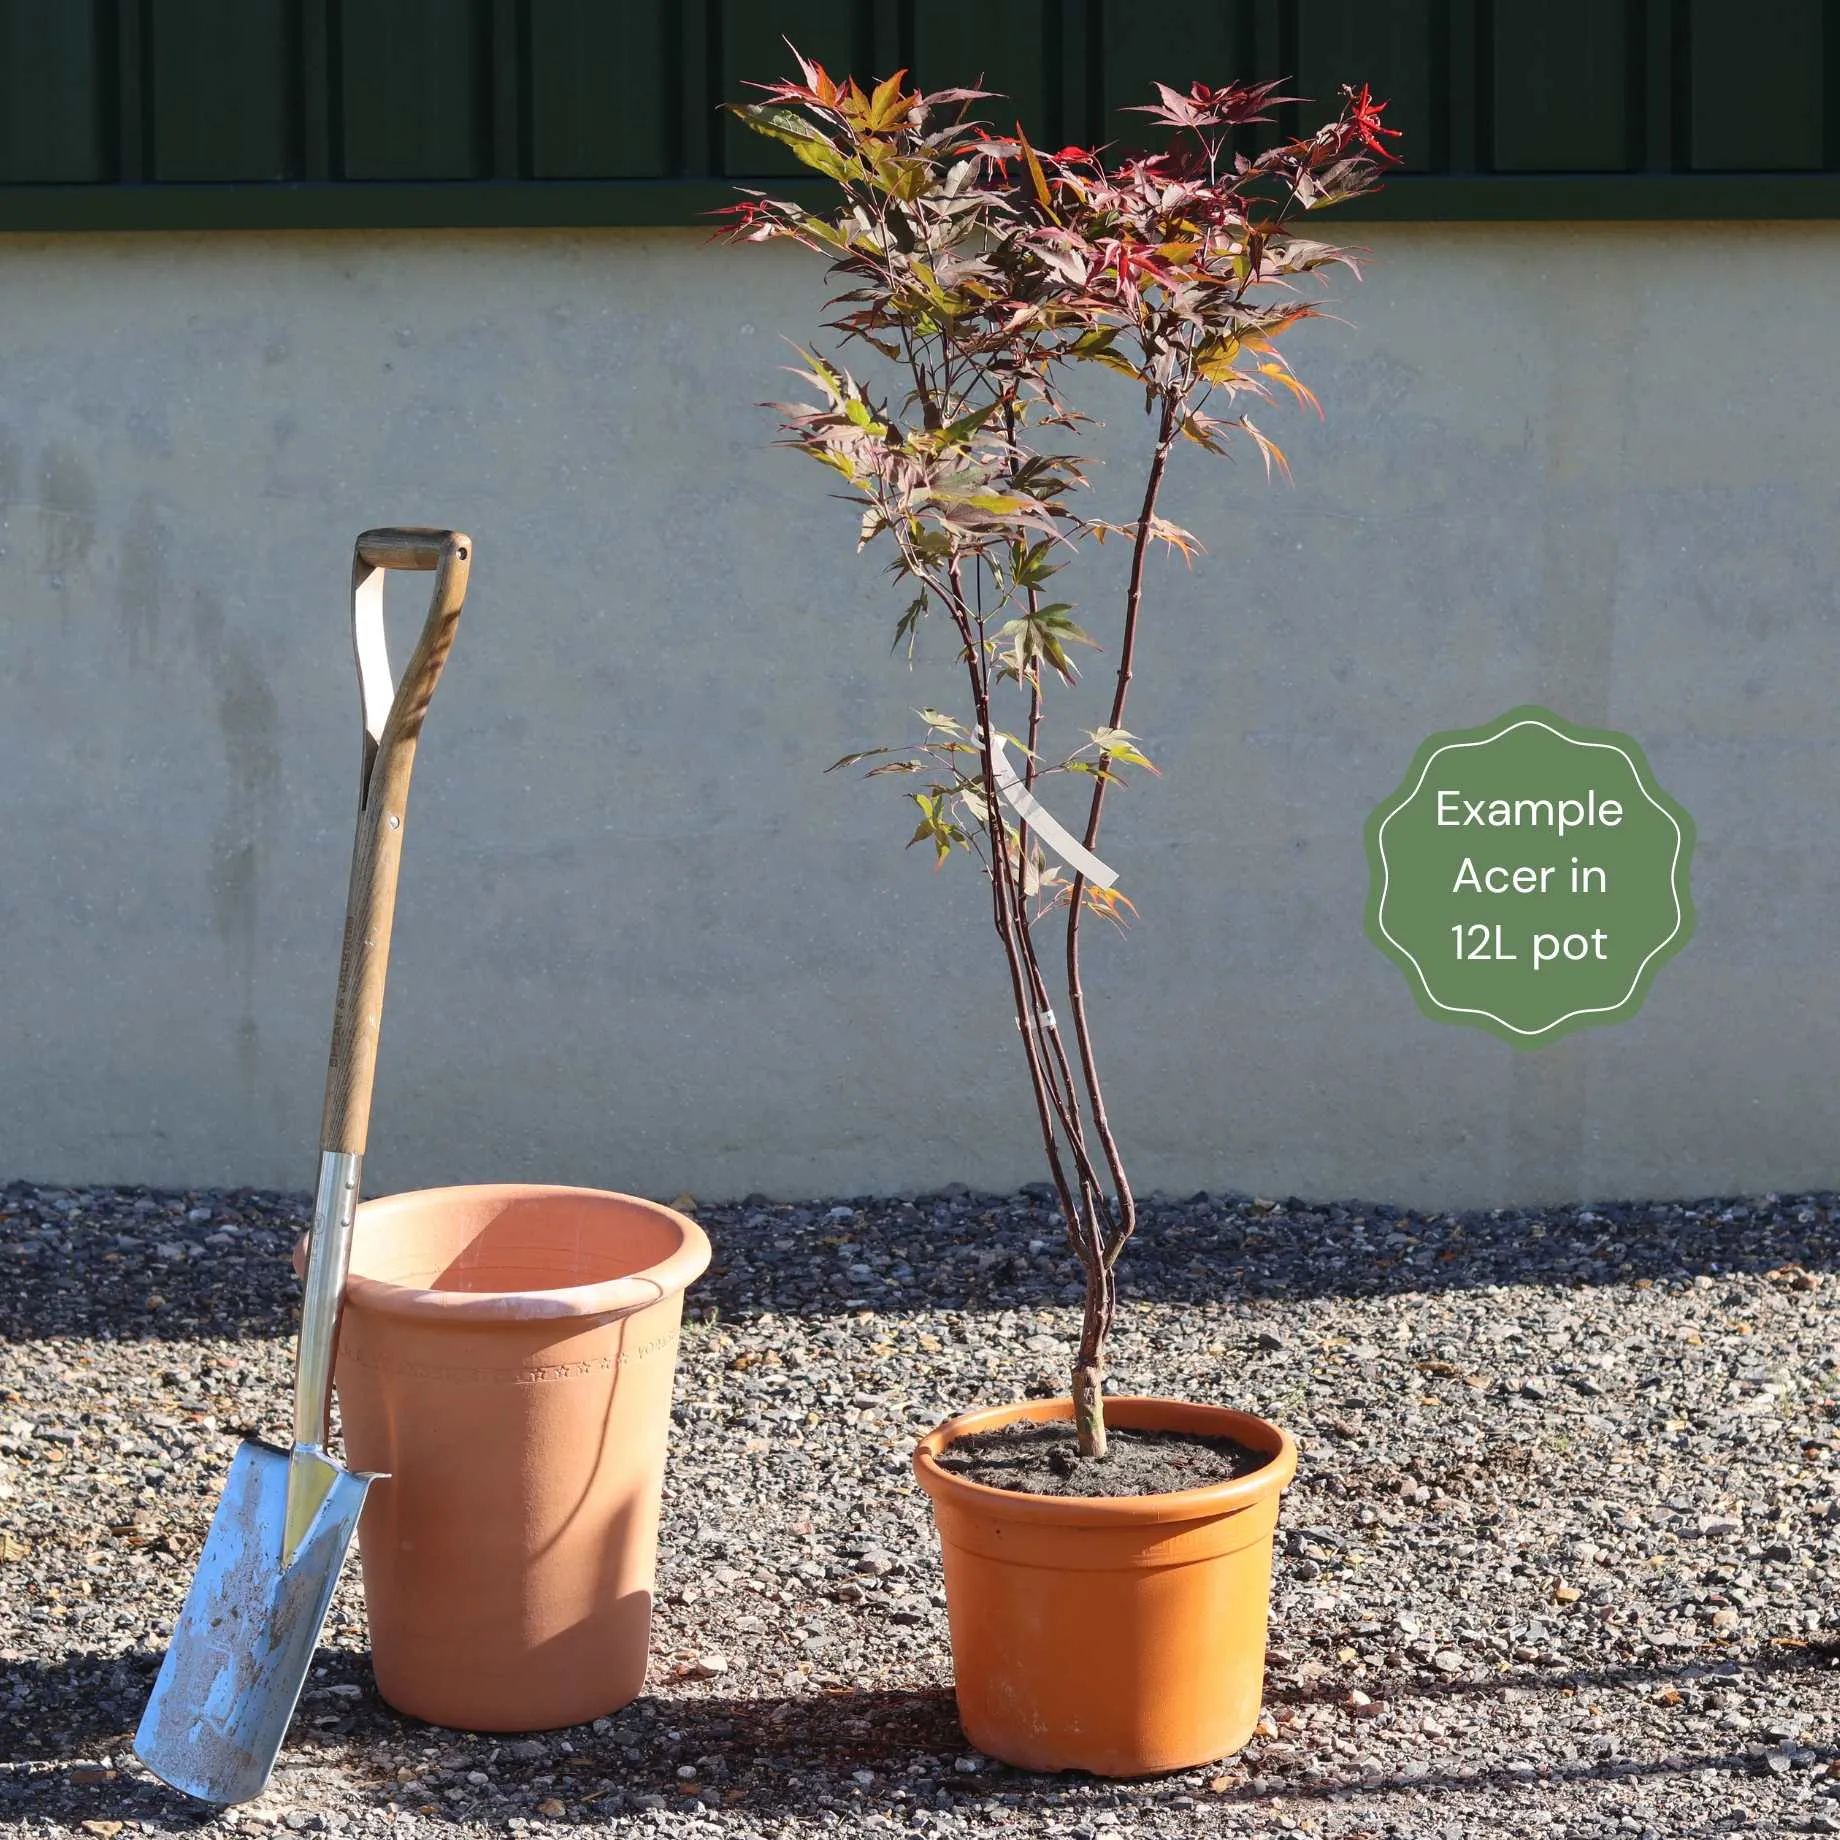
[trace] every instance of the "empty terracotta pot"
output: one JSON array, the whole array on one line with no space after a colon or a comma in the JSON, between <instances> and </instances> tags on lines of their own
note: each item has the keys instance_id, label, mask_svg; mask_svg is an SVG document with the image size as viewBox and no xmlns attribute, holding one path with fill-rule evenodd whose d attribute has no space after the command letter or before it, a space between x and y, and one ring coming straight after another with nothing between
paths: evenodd
<instances>
[{"instance_id":1,"label":"empty terracotta pot","mask_svg":"<svg viewBox=\"0 0 1840 1840\"><path fill-rule=\"evenodd\" d=\"M433 1723L468 1730L539 1730L607 1715L639 1695L646 1672L658 1518L683 1291L706 1269L711 1248L694 1221L650 1201L587 1189L504 1185L425 1190L374 1200L359 1207L335 1379L350 1467L388 1475L371 1490L358 1531L377 1688L397 1710Z\"/></svg>"},{"instance_id":2,"label":"empty terracotta pot","mask_svg":"<svg viewBox=\"0 0 1840 1840\"><path fill-rule=\"evenodd\" d=\"M1227 1436L1272 1456L1262 1468L1244 1477L1193 1490L1117 1499L1057 1497L1001 1490L949 1473L934 1459L954 1439L1017 1422L1071 1418L1070 1399L1044 1400L968 1412L935 1429L915 1450L914 1470L932 1500L941 1539L958 1709L966 1735L977 1750L1021 1768L1127 1777L1189 1768L1236 1751L1251 1737L1261 1701L1274 1533L1281 1492L1295 1474L1296 1448L1288 1433L1256 1417L1223 1408L1145 1397L1106 1400L1107 1425Z\"/></svg>"}]
</instances>

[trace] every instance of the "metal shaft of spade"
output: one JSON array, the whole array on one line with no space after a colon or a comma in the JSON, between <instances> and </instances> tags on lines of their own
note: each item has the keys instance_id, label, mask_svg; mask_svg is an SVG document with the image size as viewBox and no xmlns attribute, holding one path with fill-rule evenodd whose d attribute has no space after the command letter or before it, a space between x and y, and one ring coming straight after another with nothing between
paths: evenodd
<instances>
[{"instance_id":1,"label":"metal shaft of spade","mask_svg":"<svg viewBox=\"0 0 1840 1840\"><path fill-rule=\"evenodd\" d=\"M341 1302L347 1274L362 1172L362 1154L326 1150L322 1154L310 1237L296 1360L292 1447L288 1466L282 1564L292 1564L332 1486L340 1467L326 1453L335 1350Z\"/></svg>"}]
</instances>

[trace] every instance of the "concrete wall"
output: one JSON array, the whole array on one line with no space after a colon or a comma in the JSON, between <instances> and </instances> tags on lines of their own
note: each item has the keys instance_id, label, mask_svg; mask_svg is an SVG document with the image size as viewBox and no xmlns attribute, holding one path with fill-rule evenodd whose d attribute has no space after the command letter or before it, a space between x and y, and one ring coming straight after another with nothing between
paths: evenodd
<instances>
[{"instance_id":1,"label":"concrete wall","mask_svg":"<svg viewBox=\"0 0 1840 1840\"><path fill-rule=\"evenodd\" d=\"M898 790L820 773L843 750L906 734L908 709L951 693L939 644L913 677L887 656L894 601L815 468L769 446L784 336L810 336L819 280L792 252L714 249L695 233L0 239L7 313L0 349L0 1172L54 1179L305 1186L311 1173L358 752L344 592L351 537L377 521L454 523L478 541L469 612L425 738L412 810L376 1114L371 1187L524 1176L717 1197L1020 1183L1041 1173L979 883L906 854ZM1369 279L1294 348L1330 413L1284 421L1296 488L1191 453L1168 507L1210 544L1194 573L1162 564L1133 715L1167 777L1117 800L1105 843L1143 917L1128 942L1094 937L1092 978L1117 1118L1142 1185L1461 1204L1792 1188L1840 1183L1832 1062L1839 1023L1840 368L1832 360L1840 226L1374 227ZM1529 1054L1425 1019L1363 930L1362 822L1425 736L1530 701L1633 732L1698 825L1698 934L1631 1022ZM1145 436L1126 398L1098 446L1123 461Z\"/></svg>"}]
</instances>

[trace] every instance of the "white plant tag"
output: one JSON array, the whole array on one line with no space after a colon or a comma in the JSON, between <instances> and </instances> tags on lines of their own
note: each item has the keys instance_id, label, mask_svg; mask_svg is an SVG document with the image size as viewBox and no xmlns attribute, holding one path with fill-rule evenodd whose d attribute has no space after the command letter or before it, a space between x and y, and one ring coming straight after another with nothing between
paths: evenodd
<instances>
[{"instance_id":1,"label":"white plant tag","mask_svg":"<svg viewBox=\"0 0 1840 1840\"><path fill-rule=\"evenodd\" d=\"M1116 873L1090 852L1049 813L1023 784L1006 757L1002 740L999 736L992 741L992 763L998 789L1017 814L1067 866L1098 888L1111 889L1117 880Z\"/></svg>"}]
</instances>

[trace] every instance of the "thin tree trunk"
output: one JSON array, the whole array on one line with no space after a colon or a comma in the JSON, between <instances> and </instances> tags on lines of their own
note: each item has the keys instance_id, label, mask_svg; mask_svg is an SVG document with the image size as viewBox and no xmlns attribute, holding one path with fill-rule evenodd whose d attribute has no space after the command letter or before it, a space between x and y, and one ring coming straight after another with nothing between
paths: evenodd
<instances>
[{"instance_id":1,"label":"thin tree trunk","mask_svg":"<svg viewBox=\"0 0 1840 1840\"><path fill-rule=\"evenodd\" d=\"M1019 936L1026 936L1026 916L1018 916L1013 905L1017 888L1008 870L1007 839L1003 835L992 751L988 687L982 651L964 595L962 579L956 563L949 569L952 614L964 646L972 696L980 730L980 759L989 837L993 853L991 868L994 921L1010 972L1014 1012L1022 1037L1044 1148L1072 1243L1085 1268L1090 1286L1095 1272L1104 1270L1104 1245L1096 1235L1089 1239L1080 1232L1081 1211L1075 1202L1061 1158L1056 1121L1061 1114L1042 1055L1031 980Z\"/></svg>"},{"instance_id":2,"label":"thin tree trunk","mask_svg":"<svg viewBox=\"0 0 1840 1840\"><path fill-rule=\"evenodd\" d=\"M1107 1116L1085 1002L1080 961L1081 926L1085 880L1076 873L1071 890L1066 942L1066 971L1070 1018L1074 1029L1087 1105L1113 1183L1117 1211L1101 1241L1100 1272L1088 1272L1088 1293L1072 1380L1076 1428L1081 1456L1103 1457L1107 1446L1103 1412L1103 1383L1107 1370L1107 1347L1116 1309L1115 1262L1137 1225L1135 1198ZM1175 433L1175 404L1166 396L1133 546L1117 675L1108 727L1122 728L1132 674L1150 532ZM1101 754L1083 842L1090 852L1096 845L1108 782L1109 755Z\"/></svg>"}]
</instances>

